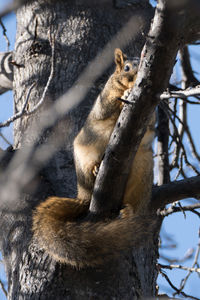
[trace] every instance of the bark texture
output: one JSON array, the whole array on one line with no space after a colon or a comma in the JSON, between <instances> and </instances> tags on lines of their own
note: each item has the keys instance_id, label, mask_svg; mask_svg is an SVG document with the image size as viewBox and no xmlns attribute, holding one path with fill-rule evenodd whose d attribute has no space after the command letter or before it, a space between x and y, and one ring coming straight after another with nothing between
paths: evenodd
<instances>
[{"instance_id":1,"label":"bark texture","mask_svg":"<svg viewBox=\"0 0 200 300\"><path fill-rule=\"evenodd\" d=\"M61 148L51 159L48 164L32 182L24 189L22 194L13 201L3 205L1 212L1 245L8 277L9 299L130 299L156 295L156 278L157 272L155 267L157 255L157 242L149 249L136 249L123 255L116 261L97 269L76 270L64 265L57 264L37 247L37 243L32 240L31 227L31 221L32 211L36 204L50 195L74 197L76 182L73 162L72 145L74 137L85 120L90 107L100 90L108 75L108 70L91 88L84 101L57 124L55 131L50 128L46 130L42 136L38 138L37 133L31 130L34 123L40 123L44 111L61 95L71 87L86 66L122 27L128 21L130 17L139 15L145 25L140 31L145 32L149 25L152 11L146 0L128 7L126 1L70 1L34 1L27 4L17 12L17 36L14 57L16 64L14 71L15 112L20 112L31 84L35 81L36 85L32 90L27 109L31 109L39 101L49 76L51 55L50 37L53 33L55 41L55 64L54 75L44 104L40 110L32 116L22 118L15 122L15 138L14 143L15 149L27 146L35 139L41 145L53 137L53 143L59 142L61 136L64 143ZM141 33L135 40L131 42L127 36L127 53L133 55L139 55L143 44ZM37 189L33 194L32 190L37 184Z\"/></svg>"}]
</instances>

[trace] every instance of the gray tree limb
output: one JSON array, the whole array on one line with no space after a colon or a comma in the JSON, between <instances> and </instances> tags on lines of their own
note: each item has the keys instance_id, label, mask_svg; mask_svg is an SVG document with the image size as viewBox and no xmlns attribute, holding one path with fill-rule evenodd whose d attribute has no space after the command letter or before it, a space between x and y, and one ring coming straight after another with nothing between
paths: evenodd
<instances>
[{"instance_id":1,"label":"gray tree limb","mask_svg":"<svg viewBox=\"0 0 200 300\"><path fill-rule=\"evenodd\" d=\"M189 178L178 181L177 181L162 185L158 187L154 187L152 191L151 208L156 209L162 208L167 204L180 200L193 197L198 199L200 195L200 176L196 176Z\"/></svg>"},{"instance_id":2,"label":"gray tree limb","mask_svg":"<svg viewBox=\"0 0 200 300\"><path fill-rule=\"evenodd\" d=\"M141 64L134 89L127 100L132 101L133 105L125 106L119 118L110 140L105 156L103 160L95 183L94 192L90 207L90 211L96 214L119 208L121 205L122 197L125 187L131 164L140 142L143 136L150 117L159 101L160 95L164 90L167 87L174 63L177 52L182 43L182 29L185 24L185 20L180 16L179 22L177 22L177 12L168 3L168 1L159 1L151 28L145 45L143 49Z\"/></svg>"}]
</instances>

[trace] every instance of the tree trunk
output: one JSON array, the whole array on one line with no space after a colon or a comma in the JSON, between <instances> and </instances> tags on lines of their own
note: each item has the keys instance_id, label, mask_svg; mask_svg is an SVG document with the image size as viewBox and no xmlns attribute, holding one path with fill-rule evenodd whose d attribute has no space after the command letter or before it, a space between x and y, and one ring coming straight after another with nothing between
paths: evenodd
<instances>
[{"instance_id":1,"label":"tree trunk","mask_svg":"<svg viewBox=\"0 0 200 300\"><path fill-rule=\"evenodd\" d=\"M55 51L55 59L54 75L42 108L33 115L22 118L15 122L14 131L14 145L16 149L29 145L35 140L41 145L53 137L53 143L60 143L60 136L64 142L60 148L36 178L24 189L19 198L2 208L0 223L2 252L4 257L8 279L9 293L9 299L132 299L155 296L157 272L156 268L157 250L157 238L151 248L133 249L130 253L126 253L116 261L96 269L89 268L81 270L77 270L65 265L59 264L54 261L38 248L37 243L32 240L31 226L33 209L39 202L51 195L75 197L76 191L76 178L74 168L72 146L73 140L83 123L91 106L108 76L108 72L102 75L91 88L84 100L79 106L72 110L57 124L55 129L48 128L39 139L32 129L35 123L39 124L45 110L65 92L70 88L87 65L110 40L128 21L133 16L140 17L141 22L140 34L131 41L125 35L126 53L133 55L139 55L144 41L141 33L146 32L152 15L152 10L145 0L138 5L127 6L126 1L113 1L109 0L99 1L84 0L76 1L66 1L36 1L26 5L17 12L17 33L15 51L15 58L16 64L14 78L15 112L20 111L32 83L36 83L30 94L27 111L31 110L41 97L49 76L51 65L51 45L50 41L53 36ZM118 44L109 45L112 52L116 46L120 47L121 40ZM33 192L35 185L37 189Z\"/></svg>"}]
</instances>

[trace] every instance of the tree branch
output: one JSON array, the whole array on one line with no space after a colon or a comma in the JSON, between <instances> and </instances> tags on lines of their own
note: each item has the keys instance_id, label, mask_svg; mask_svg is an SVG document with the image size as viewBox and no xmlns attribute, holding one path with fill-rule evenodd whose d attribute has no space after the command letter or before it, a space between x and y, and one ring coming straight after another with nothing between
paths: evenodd
<instances>
[{"instance_id":1,"label":"tree branch","mask_svg":"<svg viewBox=\"0 0 200 300\"><path fill-rule=\"evenodd\" d=\"M0 279L0 286L5 296L7 297L7 292L2 281Z\"/></svg>"},{"instance_id":2,"label":"tree branch","mask_svg":"<svg viewBox=\"0 0 200 300\"><path fill-rule=\"evenodd\" d=\"M178 181L176 181L156 187L153 188L152 192L151 207L156 210L160 208L162 208L167 204L180 200L193 197L198 199L200 195L200 176L195 176L190 178L189 178Z\"/></svg>"},{"instance_id":3,"label":"tree branch","mask_svg":"<svg viewBox=\"0 0 200 300\"><path fill-rule=\"evenodd\" d=\"M182 98L184 99L188 97L200 95L200 87L198 84L198 86L184 90L174 91L167 91L163 93L160 97L161 100L173 98Z\"/></svg>"},{"instance_id":4,"label":"tree branch","mask_svg":"<svg viewBox=\"0 0 200 300\"><path fill-rule=\"evenodd\" d=\"M0 24L2 28L3 32L3 35L6 41L7 47L7 52L8 50L9 52L10 42L6 33L7 32L6 28L3 23L1 19L0 20Z\"/></svg>"},{"instance_id":5,"label":"tree branch","mask_svg":"<svg viewBox=\"0 0 200 300\"><path fill-rule=\"evenodd\" d=\"M195 268L187 267L180 265L165 265L159 264L161 268L169 269L171 270L175 268L175 269L179 269L192 272L196 272L200 274L200 268Z\"/></svg>"},{"instance_id":6,"label":"tree branch","mask_svg":"<svg viewBox=\"0 0 200 300\"><path fill-rule=\"evenodd\" d=\"M27 96L24 103L22 108L20 112L17 113L4 122L0 122L0 128L9 126L11 123L25 115L26 115L25 110L31 93L31 91L35 85L35 81L30 87L28 91Z\"/></svg>"},{"instance_id":7,"label":"tree branch","mask_svg":"<svg viewBox=\"0 0 200 300\"><path fill-rule=\"evenodd\" d=\"M38 102L31 110L27 111L25 111L26 108L28 103L31 92L31 91L35 85L35 83L34 83L30 86L28 91L27 96L20 112L17 113L8 119L7 121L0 123L0 128L8 126L13 122L18 119L24 116L28 116L35 113L42 105L43 104L48 90L53 77L54 71L54 67L55 51L54 38L52 42L51 40L52 51L51 60L51 69L50 74L48 78L47 82L40 100Z\"/></svg>"},{"instance_id":8,"label":"tree branch","mask_svg":"<svg viewBox=\"0 0 200 300\"><path fill-rule=\"evenodd\" d=\"M200 300L200 298L194 297L189 295L184 292L180 292L178 288L171 282L169 278L164 272L160 270L160 274L164 277L169 284L176 292L176 293L181 295L187 298L188 298L196 300Z\"/></svg>"},{"instance_id":9,"label":"tree branch","mask_svg":"<svg viewBox=\"0 0 200 300\"><path fill-rule=\"evenodd\" d=\"M109 211L118 209L121 205L122 198L130 168L132 159L133 159L139 144L143 136L150 117L159 101L159 97L168 84L180 42L180 37L179 26L175 26L171 31L171 21L174 26L174 19L176 15L173 10L171 10L166 1L159 1L155 14L152 26L143 50L141 65L139 69L134 91L132 91L128 99L133 102L133 105L124 106L112 135L99 171L95 184L93 196L91 201L90 210L92 214L105 213Z\"/></svg>"},{"instance_id":10,"label":"tree branch","mask_svg":"<svg viewBox=\"0 0 200 300\"><path fill-rule=\"evenodd\" d=\"M177 212L183 212L185 217L185 211L190 211L194 213L199 217L200 217L200 213L197 211L195 210L200 208L200 203L198 203L190 205L185 206L181 206L179 202L178 201L179 206L172 205L172 206L168 208L164 208L164 209L160 211L160 215L164 216L164 217L174 213ZM176 205L176 202L175 203Z\"/></svg>"},{"instance_id":11,"label":"tree branch","mask_svg":"<svg viewBox=\"0 0 200 300\"><path fill-rule=\"evenodd\" d=\"M158 120L157 133L158 138L157 147L157 152L158 172L158 185L165 184L163 183L167 183L170 181L169 164L168 150L169 134L169 121L167 116L161 107L162 106L158 106L158 112L157 116Z\"/></svg>"},{"instance_id":12,"label":"tree branch","mask_svg":"<svg viewBox=\"0 0 200 300\"><path fill-rule=\"evenodd\" d=\"M181 50L180 48L180 57L182 73L183 81L186 89L187 88L192 86L194 87L198 85L199 85L199 81L197 79L194 75L194 73L192 69L190 58L189 49L188 51L188 46L184 46Z\"/></svg>"}]
</instances>

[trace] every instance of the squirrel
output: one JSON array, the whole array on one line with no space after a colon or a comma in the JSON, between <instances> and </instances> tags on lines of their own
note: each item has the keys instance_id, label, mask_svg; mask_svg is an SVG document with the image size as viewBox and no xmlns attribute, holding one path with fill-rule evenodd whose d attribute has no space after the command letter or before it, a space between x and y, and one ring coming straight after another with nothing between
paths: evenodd
<instances>
[{"instance_id":1,"label":"squirrel","mask_svg":"<svg viewBox=\"0 0 200 300\"><path fill-rule=\"evenodd\" d=\"M94 267L104 263L106 259L111 259L116 256L122 251L134 246L143 245L145 240L149 240L152 232L152 218L143 215L150 199L153 180L153 166L152 143L154 136L154 117L153 117L141 142L135 157L127 183L123 201L124 208L120 210L119 216L114 219L106 219L99 221L84 219L88 212L93 190L95 179L108 142L124 103L123 99L129 91L134 85L136 79L139 62L139 58L127 58L125 54L119 49L115 49L115 61L116 67L114 72L108 80L104 88L96 100L88 116L84 125L74 140L74 156L77 179L77 199L56 197L50 197L37 206L33 214L33 233L39 244L43 248L57 261L68 264L77 268Z\"/></svg>"}]
</instances>

